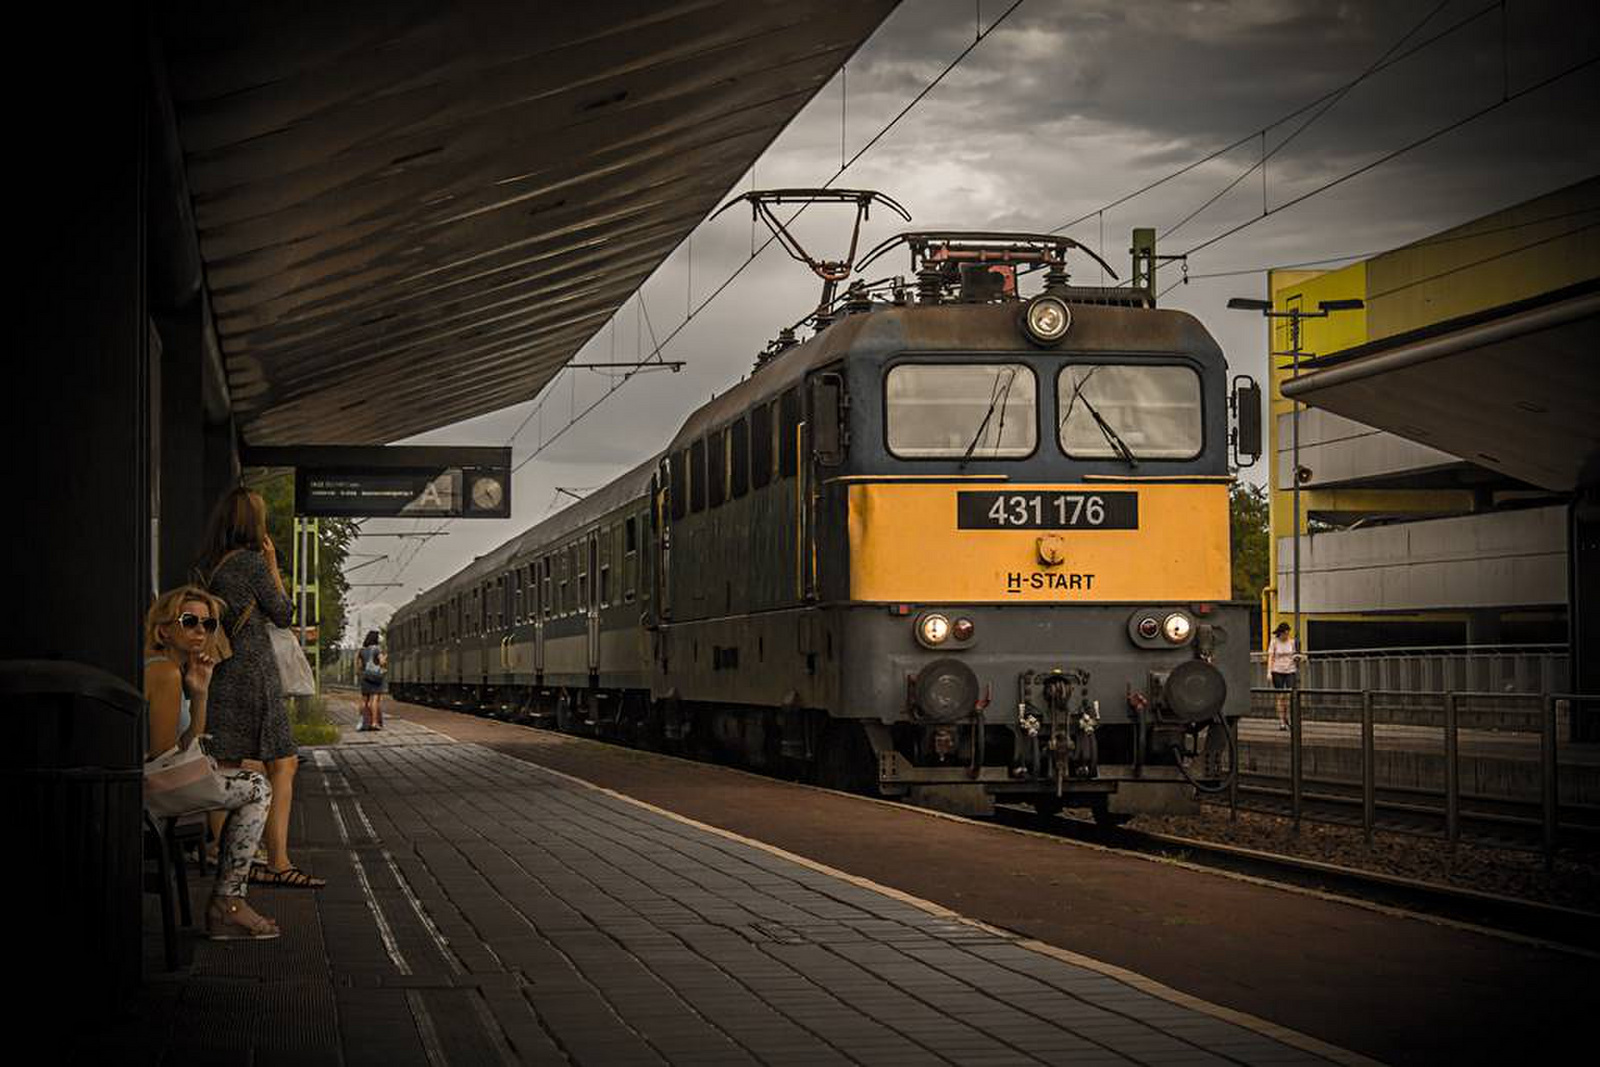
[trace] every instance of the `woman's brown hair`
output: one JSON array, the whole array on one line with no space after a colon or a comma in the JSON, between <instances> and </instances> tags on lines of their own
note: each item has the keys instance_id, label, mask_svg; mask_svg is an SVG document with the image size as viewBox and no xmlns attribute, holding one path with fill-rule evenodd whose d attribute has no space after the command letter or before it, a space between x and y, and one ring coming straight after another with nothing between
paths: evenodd
<instances>
[{"instance_id":1,"label":"woman's brown hair","mask_svg":"<svg viewBox=\"0 0 1600 1067\"><path fill-rule=\"evenodd\" d=\"M267 537L266 510L264 501L258 493L242 486L234 489L219 501L211 516L204 549L199 561L202 578L209 579L211 570L230 552L235 550L260 551Z\"/></svg>"}]
</instances>

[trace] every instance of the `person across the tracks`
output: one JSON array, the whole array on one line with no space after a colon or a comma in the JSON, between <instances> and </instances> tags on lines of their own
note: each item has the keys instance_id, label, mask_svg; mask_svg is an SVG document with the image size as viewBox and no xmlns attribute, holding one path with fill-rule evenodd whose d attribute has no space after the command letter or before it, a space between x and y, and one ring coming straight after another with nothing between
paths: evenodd
<instances>
[{"instance_id":1,"label":"person across the tracks","mask_svg":"<svg viewBox=\"0 0 1600 1067\"><path fill-rule=\"evenodd\" d=\"M1268 668L1273 688L1278 691L1276 698L1276 709L1281 730L1288 730L1291 701L1291 691L1296 687L1299 661L1304 658L1287 622L1280 622L1274 631L1267 649Z\"/></svg>"}]
</instances>

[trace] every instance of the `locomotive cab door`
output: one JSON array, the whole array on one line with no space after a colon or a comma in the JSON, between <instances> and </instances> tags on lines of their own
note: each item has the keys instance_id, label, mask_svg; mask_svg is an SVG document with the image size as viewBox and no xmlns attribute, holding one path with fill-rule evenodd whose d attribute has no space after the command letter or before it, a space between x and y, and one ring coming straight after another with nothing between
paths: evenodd
<instances>
[{"instance_id":1,"label":"locomotive cab door","mask_svg":"<svg viewBox=\"0 0 1600 1067\"><path fill-rule=\"evenodd\" d=\"M586 606L587 618L588 671L591 675L598 674L600 655L600 618L598 533L590 532L587 543L587 561L588 567L587 582L588 602Z\"/></svg>"},{"instance_id":2,"label":"locomotive cab door","mask_svg":"<svg viewBox=\"0 0 1600 1067\"><path fill-rule=\"evenodd\" d=\"M652 517L655 535L654 542L656 557L652 575L655 610L662 622L671 617L671 574L670 559L672 538L671 511L676 494L684 491L672 482L670 461L663 460L657 473L652 502Z\"/></svg>"},{"instance_id":3,"label":"locomotive cab door","mask_svg":"<svg viewBox=\"0 0 1600 1067\"><path fill-rule=\"evenodd\" d=\"M815 374L808 381L806 418L797 427L797 454L801 461L798 465L797 492L798 527L800 548L797 562L801 599L814 600L818 597L819 571L817 537L817 512L820 505L821 486L829 470L842 464L847 444L846 413L848 405L841 373L831 370Z\"/></svg>"}]
</instances>

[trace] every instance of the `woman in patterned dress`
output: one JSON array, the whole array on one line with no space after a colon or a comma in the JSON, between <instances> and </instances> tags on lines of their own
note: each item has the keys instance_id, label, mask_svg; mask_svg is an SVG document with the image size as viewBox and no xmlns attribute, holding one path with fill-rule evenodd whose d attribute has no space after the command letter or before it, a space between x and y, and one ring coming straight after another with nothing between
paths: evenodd
<instances>
[{"instance_id":1,"label":"woman in patterned dress","mask_svg":"<svg viewBox=\"0 0 1600 1067\"><path fill-rule=\"evenodd\" d=\"M259 883L318 889L326 883L293 865L287 846L294 780L298 763L287 706L266 625L288 626L294 610L280 574L275 549L266 528L266 504L260 495L240 486L222 500L214 513L201 568L211 592L226 602L223 622L235 654L217 667L210 688L212 735L208 750L223 767L237 767L244 759L264 762L273 793L264 837L268 863L252 868L251 879Z\"/></svg>"},{"instance_id":2,"label":"woman in patterned dress","mask_svg":"<svg viewBox=\"0 0 1600 1067\"><path fill-rule=\"evenodd\" d=\"M223 605L217 598L194 586L184 586L160 595L146 615L144 690L148 707L147 758L181 745L186 747L207 732L209 687L216 665L229 657L227 641L218 628ZM207 935L216 940L269 939L279 937L277 923L253 910L246 900L252 858L263 833L271 794L266 778L254 771L236 768L222 774L225 799L216 878L207 910Z\"/></svg>"}]
</instances>

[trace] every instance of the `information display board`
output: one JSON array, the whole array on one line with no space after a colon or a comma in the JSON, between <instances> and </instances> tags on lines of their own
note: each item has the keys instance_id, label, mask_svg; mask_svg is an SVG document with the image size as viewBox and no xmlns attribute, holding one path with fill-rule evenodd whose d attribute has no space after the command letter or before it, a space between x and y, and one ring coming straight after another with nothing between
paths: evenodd
<instances>
[{"instance_id":1,"label":"information display board","mask_svg":"<svg viewBox=\"0 0 1600 1067\"><path fill-rule=\"evenodd\" d=\"M506 448L297 446L248 449L243 459L250 466L292 466L295 471L295 509L297 515L313 517L510 518L510 450Z\"/></svg>"}]
</instances>

